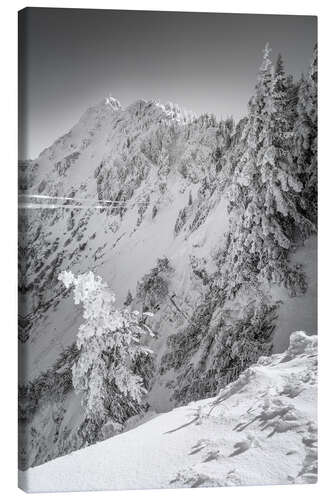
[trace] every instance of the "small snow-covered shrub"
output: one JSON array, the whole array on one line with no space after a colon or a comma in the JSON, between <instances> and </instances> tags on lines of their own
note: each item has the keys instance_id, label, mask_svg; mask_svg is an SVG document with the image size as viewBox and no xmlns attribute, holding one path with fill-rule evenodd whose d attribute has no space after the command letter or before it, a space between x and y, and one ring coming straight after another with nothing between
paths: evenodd
<instances>
[{"instance_id":1,"label":"small snow-covered shrub","mask_svg":"<svg viewBox=\"0 0 333 500\"><path fill-rule=\"evenodd\" d=\"M158 308L168 295L169 289L169 277L174 271L167 257L157 260L157 265L138 282L137 289L137 298L142 302L144 311Z\"/></svg>"},{"instance_id":2,"label":"small snow-covered shrub","mask_svg":"<svg viewBox=\"0 0 333 500\"><path fill-rule=\"evenodd\" d=\"M176 236L180 231L181 231L184 226L186 222L187 213L186 208L188 207L183 207L185 208L180 209L178 214L174 228L174 232Z\"/></svg>"},{"instance_id":3,"label":"small snow-covered shrub","mask_svg":"<svg viewBox=\"0 0 333 500\"><path fill-rule=\"evenodd\" d=\"M133 301L133 297L131 292L129 289L126 297L126 298L124 302L124 304L126 307L130 306Z\"/></svg>"}]
</instances>

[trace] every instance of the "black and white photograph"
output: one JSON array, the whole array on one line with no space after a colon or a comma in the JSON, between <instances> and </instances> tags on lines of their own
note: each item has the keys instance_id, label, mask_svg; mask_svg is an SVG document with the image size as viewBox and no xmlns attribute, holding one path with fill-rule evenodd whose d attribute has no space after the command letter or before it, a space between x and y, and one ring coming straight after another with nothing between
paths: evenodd
<instances>
[{"instance_id":1,"label":"black and white photograph","mask_svg":"<svg viewBox=\"0 0 333 500\"><path fill-rule=\"evenodd\" d=\"M317 220L318 216L317 117L318 52L316 16L47 8L28 8L19 11L18 296L18 433L19 488L29 492L49 492L312 484L317 482Z\"/></svg>"}]
</instances>

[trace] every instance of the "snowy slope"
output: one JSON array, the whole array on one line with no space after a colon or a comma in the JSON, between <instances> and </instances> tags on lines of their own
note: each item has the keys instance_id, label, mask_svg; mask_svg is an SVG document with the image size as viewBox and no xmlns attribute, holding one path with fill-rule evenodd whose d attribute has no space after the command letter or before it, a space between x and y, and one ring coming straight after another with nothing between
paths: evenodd
<instances>
[{"instance_id":1,"label":"snowy slope","mask_svg":"<svg viewBox=\"0 0 333 500\"><path fill-rule=\"evenodd\" d=\"M289 332L297 329L301 329L311 334L316 334L318 330L317 327L317 236L312 236L305 242L304 246L299 248L292 256L291 261L295 263L301 262L307 277L308 286L307 293L303 296L290 297L282 288L272 290L273 297L282 302L279 309L279 320L274 335L274 352L281 352L286 349L289 343Z\"/></svg>"},{"instance_id":2,"label":"snowy slope","mask_svg":"<svg viewBox=\"0 0 333 500\"><path fill-rule=\"evenodd\" d=\"M290 345L285 353L261 358L258 363L250 367L235 381L223 389L216 398L202 400L160 415L133 429L102 442L19 474L20 486L27 491L36 492L105 489L118 489L283 484L316 482L317 474L316 388L317 336L308 337L303 331L291 334Z\"/></svg>"}]
</instances>

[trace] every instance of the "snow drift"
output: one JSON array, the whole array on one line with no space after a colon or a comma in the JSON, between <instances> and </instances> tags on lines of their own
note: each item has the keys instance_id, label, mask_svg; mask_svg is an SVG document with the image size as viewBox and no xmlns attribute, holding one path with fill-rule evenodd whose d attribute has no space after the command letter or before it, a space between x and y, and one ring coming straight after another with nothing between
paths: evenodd
<instances>
[{"instance_id":1,"label":"snow drift","mask_svg":"<svg viewBox=\"0 0 333 500\"><path fill-rule=\"evenodd\" d=\"M217 397L198 401L157 416L135 428L105 441L19 473L20 486L26 491L33 492L84 490L157 488L312 483L317 481L317 418L316 414L317 382L317 336L307 336L304 332L296 332L291 335L289 348L284 353L260 358L258 362L244 371L239 378L220 391Z\"/></svg>"}]
</instances>

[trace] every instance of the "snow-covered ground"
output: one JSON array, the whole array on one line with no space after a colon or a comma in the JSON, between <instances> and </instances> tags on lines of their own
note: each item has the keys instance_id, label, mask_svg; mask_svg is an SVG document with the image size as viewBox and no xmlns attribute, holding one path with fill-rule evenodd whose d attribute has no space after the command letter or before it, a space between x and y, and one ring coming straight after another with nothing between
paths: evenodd
<instances>
[{"instance_id":1,"label":"snow-covered ground","mask_svg":"<svg viewBox=\"0 0 333 500\"><path fill-rule=\"evenodd\" d=\"M260 359L258 363L245 370L238 379L223 389L216 398L202 400L157 416L135 428L105 441L19 473L20 486L30 492L181 487L194 487L306 483L314 483L317 477L317 419L316 415L317 337L297 331L290 336L290 345L286 352Z\"/></svg>"},{"instance_id":2,"label":"snow-covered ground","mask_svg":"<svg viewBox=\"0 0 333 500\"><path fill-rule=\"evenodd\" d=\"M279 320L275 329L273 342L274 352L283 352L287 347L289 343L289 333L297 329L305 330L309 334L317 334L317 328L317 236L312 236L305 242L304 246L299 248L291 257L291 263L302 263L303 268L307 279L307 292L302 296L290 297L287 292L280 287L272 287L271 292L275 300L280 300L281 304L279 310Z\"/></svg>"}]
</instances>

